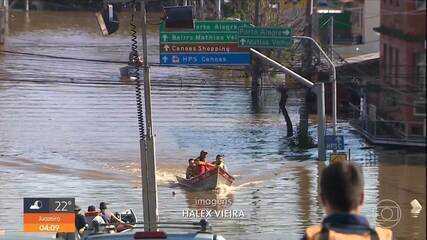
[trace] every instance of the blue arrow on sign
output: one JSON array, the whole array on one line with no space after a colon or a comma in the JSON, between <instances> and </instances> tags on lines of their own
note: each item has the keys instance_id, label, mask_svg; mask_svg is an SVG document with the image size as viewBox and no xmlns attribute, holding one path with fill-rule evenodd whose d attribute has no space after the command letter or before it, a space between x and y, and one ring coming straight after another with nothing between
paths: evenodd
<instances>
[{"instance_id":1,"label":"blue arrow on sign","mask_svg":"<svg viewBox=\"0 0 427 240\"><path fill-rule=\"evenodd\" d=\"M342 135L325 135L325 139L326 147L327 150L344 150L344 136Z\"/></svg>"},{"instance_id":2,"label":"blue arrow on sign","mask_svg":"<svg viewBox=\"0 0 427 240\"><path fill-rule=\"evenodd\" d=\"M249 53L160 53L160 63L164 65L248 65L251 61L251 57Z\"/></svg>"}]
</instances>

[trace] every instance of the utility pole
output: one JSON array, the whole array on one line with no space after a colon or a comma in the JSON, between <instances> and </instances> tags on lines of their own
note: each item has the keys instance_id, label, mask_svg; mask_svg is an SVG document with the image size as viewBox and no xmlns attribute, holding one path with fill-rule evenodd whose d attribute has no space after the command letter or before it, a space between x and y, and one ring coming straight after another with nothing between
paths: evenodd
<instances>
[{"instance_id":1,"label":"utility pole","mask_svg":"<svg viewBox=\"0 0 427 240\"><path fill-rule=\"evenodd\" d=\"M29 12L30 8L30 0L26 0L26 4L25 6L26 8L25 7L26 12Z\"/></svg>"},{"instance_id":2,"label":"utility pole","mask_svg":"<svg viewBox=\"0 0 427 240\"><path fill-rule=\"evenodd\" d=\"M142 24L143 59L144 92L145 108L146 132L145 141L141 139L140 144L141 163L143 194L144 228L145 231L157 231L157 226L159 218L157 205L158 199L157 193L156 172L155 143L153 131L151 105L151 92L150 71L150 67L148 63L148 54L147 31L146 15L145 4L147 0L141 0Z\"/></svg>"},{"instance_id":3,"label":"utility pole","mask_svg":"<svg viewBox=\"0 0 427 240\"><path fill-rule=\"evenodd\" d=\"M252 71L251 76L252 74L252 87L251 92L252 98L252 102L254 109L258 109L261 92L261 75L262 73L261 68L261 64L260 60L256 58L257 59L253 59L254 63L252 67ZM255 3L255 13L253 25L257 26L261 25L260 24L260 0L256 0Z\"/></svg>"}]
</instances>

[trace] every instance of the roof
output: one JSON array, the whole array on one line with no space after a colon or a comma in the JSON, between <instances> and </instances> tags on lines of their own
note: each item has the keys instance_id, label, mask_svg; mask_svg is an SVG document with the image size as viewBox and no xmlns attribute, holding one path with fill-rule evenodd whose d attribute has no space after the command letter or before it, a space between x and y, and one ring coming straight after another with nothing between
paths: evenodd
<instances>
[{"instance_id":1,"label":"roof","mask_svg":"<svg viewBox=\"0 0 427 240\"><path fill-rule=\"evenodd\" d=\"M372 60L378 59L380 57L379 52L374 52L376 53L372 53L361 55L356 56L344 59L349 63L359 63Z\"/></svg>"}]
</instances>

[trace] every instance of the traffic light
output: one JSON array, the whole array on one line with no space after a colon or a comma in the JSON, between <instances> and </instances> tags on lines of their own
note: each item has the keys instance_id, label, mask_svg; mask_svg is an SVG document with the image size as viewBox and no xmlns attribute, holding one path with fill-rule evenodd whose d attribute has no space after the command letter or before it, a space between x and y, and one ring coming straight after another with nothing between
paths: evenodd
<instances>
[{"instance_id":1,"label":"traffic light","mask_svg":"<svg viewBox=\"0 0 427 240\"><path fill-rule=\"evenodd\" d=\"M192 6L174 6L172 7L164 7L164 9L162 19L163 19L165 23L165 27L168 29L192 29L194 28L193 17L193 10Z\"/></svg>"},{"instance_id":2,"label":"traffic light","mask_svg":"<svg viewBox=\"0 0 427 240\"><path fill-rule=\"evenodd\" d=\"M100 11L95 14L97 18L98 24L104 36L109 35L117 31L119 27L119 22L117 14L114 10L114 6L112 4L108 4Z\"/></svg>"}]
</instances>

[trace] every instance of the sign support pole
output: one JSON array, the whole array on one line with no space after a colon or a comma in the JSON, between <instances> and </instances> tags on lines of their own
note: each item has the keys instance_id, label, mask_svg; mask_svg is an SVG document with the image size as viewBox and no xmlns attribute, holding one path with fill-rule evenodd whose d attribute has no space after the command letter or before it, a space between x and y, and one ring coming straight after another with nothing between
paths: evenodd
<instances>
[{"instance_id":1,"label":"sign support pole","mask_svg":"<svg viewBox=\"0 0 427 240\"><path fill-rule=\"evenodd\" d=\"M146 126L146 134L145 143L141 144L141 166L143 186L143 199L144 221L144 231L157 231L158 215L158 211L157 204L158 200L157 193L156 172L155 143L153 131L151 109L151 92L150 71L150 67L148 63L148 54L147 31L146 15L145 4L146 0L141 0L142 24L143 57L144 90Z\"/></svg>"},{"instance_id":2,"label":"sign support pole","mask_svg":"<svg viewBox=\"0 0 427 240\"><path fill-rule=\"evenodd\" d=\"M325 94L324 83L317 83L315 84L317 99L317 103L318 125L318 129L317 127L318 135L318 157L320 161L324 161L326 160L326 156L325 135L326 124L325 117Z\"/></svg>"}]
</instances>

